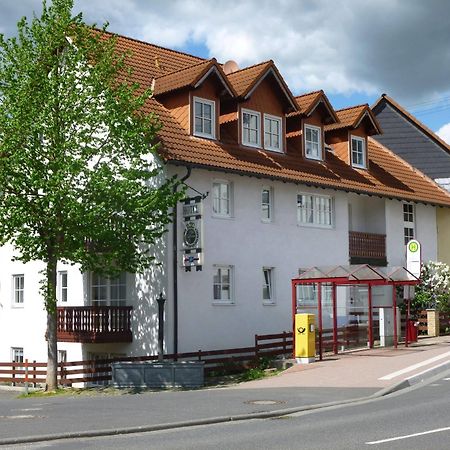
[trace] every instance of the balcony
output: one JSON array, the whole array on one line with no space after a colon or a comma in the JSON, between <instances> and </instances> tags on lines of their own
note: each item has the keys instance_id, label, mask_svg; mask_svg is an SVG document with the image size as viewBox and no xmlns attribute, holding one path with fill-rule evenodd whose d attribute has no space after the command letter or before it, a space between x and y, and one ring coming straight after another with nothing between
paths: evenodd
<instances>
[{"instance_id":1,"label":"balcony","mask_svg":"<svg viewBox=\"0 0 450 450\"><path fill-rule=\"evenodd\" d=\"M382 234L368 233L363 232L349 231L349 252L350 264L368 264L376 266L387 266L386 251L386 235Z\"/></svg>"},{"instance_id":2,"label":"balcony","mask_svg":"<svg viewBox=\"0 0 450 450\"><path fill-rule=\"evenodd\" d=\"M57 341L62 342L95 343L109 343L132 342L131 323L131 318L132 306L85 306L81 307L57 307Z\"/></svg>"}]
</instances>

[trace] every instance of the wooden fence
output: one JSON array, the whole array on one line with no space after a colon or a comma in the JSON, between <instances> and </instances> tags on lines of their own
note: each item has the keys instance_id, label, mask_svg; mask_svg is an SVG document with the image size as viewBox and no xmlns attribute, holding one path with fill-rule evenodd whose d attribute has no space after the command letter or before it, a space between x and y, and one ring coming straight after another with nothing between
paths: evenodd
<instances>
[{"instance_id":1,"label":"wooden fence","mask_svg":"<svg viewBox=\"0 0 450 450\"><path fill-rule=\"evenodd\" d=\"M205 362L205 373L210 374L214 372L227 373L237 372L243 369L257 366L261 358L272 358L278 355L292 355L292 332L283 332L278 334L262 335L255 335L255 346L251 347L191 352L176 354L164 354L164 360L196 360ZM110 381L112 369L111 365L113 362L126 361L134 362L141 361L157 361L159 356L153 355L152 356L130 357L124 357L112 359L64 362L59 364L58 373L58 384L69 386L76 383L101 383ZM8 362L0 363L0 382L16 384L26 382L32 385L45 383L46 371L46 364L34 361L25 361L23 362Z\"/></svg>"}]
</instances>

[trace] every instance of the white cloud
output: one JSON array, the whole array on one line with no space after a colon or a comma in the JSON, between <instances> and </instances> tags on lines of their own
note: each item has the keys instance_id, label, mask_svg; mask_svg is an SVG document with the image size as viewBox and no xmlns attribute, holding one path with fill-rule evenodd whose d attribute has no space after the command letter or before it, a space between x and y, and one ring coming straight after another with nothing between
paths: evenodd
<instances>
[{"instance_id":1,"label":"white cloud","mask_svg":"<svg viewBox=\"0 0 450 450\"><path fill-rule=\"evenodd\" d=\"M438 136L449 144L450 144L450 123L443 125L436 133Z\"/></svg>"},{"instance_id":2,"label":"white cloud","mask_svg":"<svg viewBox=\"0 0 450 450\"><path fill-rule=\"evenodd\" d=\"M95 1L89 0L75 0L75 11L83 10L86 21L100 24L107 20L112 31L165 46L186 49L190 44L205 46L210 54L222 62L233 58L242 67L273 58L294 93L323 88L330 94L372 94L386 92L403 103L424 99L448 89L448 68L450 64L450 28L447 23L450 10L449 0L433 0L432 6L422 0L395 1L389 0L248 0L126 0ZM0 29L10 30L24 10L23 3L0 0ZM25 0L28 8L40 9L40 0Z\"/></svg>"}]
</instances>

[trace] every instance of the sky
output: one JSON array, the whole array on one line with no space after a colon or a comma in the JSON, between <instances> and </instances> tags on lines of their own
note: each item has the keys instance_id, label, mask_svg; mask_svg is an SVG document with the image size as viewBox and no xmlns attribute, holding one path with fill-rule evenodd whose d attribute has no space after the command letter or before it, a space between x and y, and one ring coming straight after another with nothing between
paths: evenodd
<instances>
[{"instance_id":1,"label":"sky","mask_svg":"<svg viewBox=\"0 0 450 450\"><path fill-rule=\"evenodd\" d=\"M240 69L272 58L295 96L322 88L336 109L363 103L373 104L382 93L387 93L450 144L450 0L74 0L74 13L82 12L87 24L109 22L109 31L207 58L215 57L219 62L236 61ZM0 32L9 38L15 34L17 21L23 16L30 18L41 11L42 0L0 0Z\"/></svg>"}]
</instances>

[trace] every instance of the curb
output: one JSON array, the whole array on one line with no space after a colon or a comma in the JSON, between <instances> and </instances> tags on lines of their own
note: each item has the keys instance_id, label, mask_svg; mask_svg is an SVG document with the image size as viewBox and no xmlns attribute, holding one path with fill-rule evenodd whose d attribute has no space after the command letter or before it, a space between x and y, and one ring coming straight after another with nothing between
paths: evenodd
<instances>
[{"instance_id":1,"label":"curb","mask_svg":"<svg viewBox=\"0 0 450 450\"><path fill-rule=\"evenodd\" d=\"M256 419L265 419L284 416L296 413L322 409L335 406L345 405L377 399L399 391L414 387L420 383L424 384L433 382L435 378L443 372L450 371L450 360L446 362L401 381L391 386L384 388L369 396L340 401L330 402L257 413L253 413L230 416L222 416L204 419L199 419L177 422L163 424L122 428L96 430L32 436L16 438L0 439L0 446L17 444L80 438L98 437L158 431L197 426ZM428 375L425 379L424 375Z\"/></svg>"}]
</instances>

